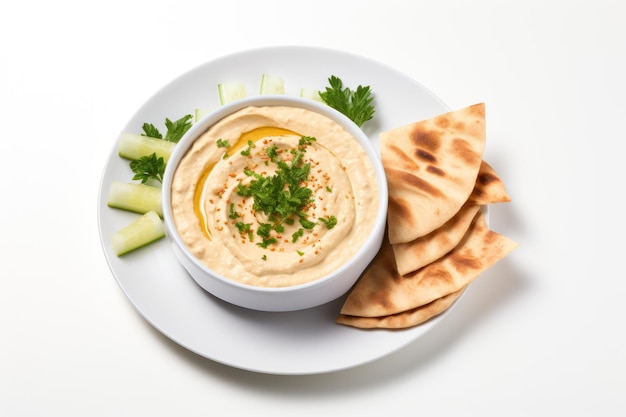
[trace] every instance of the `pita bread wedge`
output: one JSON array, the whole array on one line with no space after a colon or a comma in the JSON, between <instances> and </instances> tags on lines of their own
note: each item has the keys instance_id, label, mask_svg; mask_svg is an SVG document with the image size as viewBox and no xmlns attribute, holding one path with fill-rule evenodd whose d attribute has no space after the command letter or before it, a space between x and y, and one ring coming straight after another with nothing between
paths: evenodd
<instances>
[{"instance_id":1,"label":"pita bread wedge","mask_svg":"<svg viewBox=\"0 0 626 417\"><path fill-rule=\"evenodd\" d=\"M475 186L468 200L460 210L446 223L427 235L410 242L396 244L392 245L397 266L398 272L402 275L412 272L426 265L444 255L456 246L462 238L469 227L480 205L484 205L510 201L503 182L492 167L483 160L481 164Z\"/></svg>"},{"instance_id":2,"label":"pita bread wedge","mask_svg":"<svg viewBox=\"0 0 626 417\"><path fill-rule=\"evenodd\" d=\"M458 213L442 226L428 234L413 241L405 243L401 243L392 245L394 256L396 262L397 270L400 275L405 275L421 268L441 257L457 246L469 228L480 206L469 202L460 209Z\"/></svg>"},{"instance_id":3,"label":"pita bread wedge","mask_svg":"<svg viewBox=\"0 0 626 417\"><path fill-rule=\"evenodd\" d=\"M341 315L336 319L336 323L364 329L382 328L387 329L399 329L412 327L423 323L449 309L452 304L461 296L465 289L464 287L460 290L449 294L420 307L400 313L379 317L361 317L357 316Z\"/></svg>"},{"instance_id":4,"label":"pita bread wedge","mask_svg":"<svg viewBox=\"0 0 626 417\"><path fill-rule=\"evenodd\" d=\"M485 107L483 102L456 111L450 112L422 121L380 133L381 156L388 181L389 199L388 216L390 244L408 242L432 232L454 216L468 199L474 187L481 163L485 144Z\"/></svg>"},{"instance_id":5,"label":"pita bread wedge","mask_svg":"<svg viewBox=\"0 0 626 417\"><path fill-rule=\"evenodd\" d=\"M511 200L508 194L504 183L493 168L488 163L483 160L480 167L474 188L469 198L473 203L482 205L495 203L510 202Z\"/></svg>"},{"instance_id":6,"label":"pita bread wedge","mask_svg":"<svg viewBox=\"0 0 626 417\"><path fill-rule=\"evenodd\" d=\"M518 244L510 239L488 229L483 213L479 211L464 237L456 247L441 258L414 272L404 275L398 273L392 248L388 240L384 240L381 250L370 266L353 287L342 307L340 314L367 317L376 317L394 314L425 305L448 294L455 292L469 284L483 272L516 248Z\"/></svg>"}]
</instances>

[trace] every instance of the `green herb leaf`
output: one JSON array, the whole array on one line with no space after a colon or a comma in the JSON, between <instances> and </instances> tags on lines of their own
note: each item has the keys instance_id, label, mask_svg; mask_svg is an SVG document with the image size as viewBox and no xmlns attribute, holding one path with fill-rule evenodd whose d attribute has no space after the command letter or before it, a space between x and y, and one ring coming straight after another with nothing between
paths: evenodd
<instances>
[{"instance_id":1,"label":"green herb leaf","mask_svg":"<svg viewBox=\"0 0 626 417\"><path fill-rule=\"evenodd\" d=\"M129 165L131 169L135 174L132 180L141 180L141 182L145 184L148 180L153 179L162 183L166 165L163 158L164 157L157 157L155 152L150 155L146 155L136 160L131 161Z\"/></svg>"},{"instance_id":2,"label":"green herb leaf","mask_svg":"<svg viewBox=\"0 0 626 417\"><path fill-rule=\"evenodd\" d=\"M184 116L180 119L174 122L167 118L165 120L166 133L164 138L158 129L152 124L148 123L144 123L142 127L144 132L142 135L154 138L163 139L167 141L178 143L184 134L191 128L193 116L189 114Z\"/></svg>"},{"instance_id":3,"label":"green herb leaf","mask_svg":"<svg viewBox=\"0 0 626 417\"><path fill-rule=\"evenodd\" d=\"M333 75L328 79L330 86L318 94L326 104L344 114L360 127L367 121L373 118L375 112L375 108L372 104L374 98L371 91L370 86L363 86L359 85L355 91L347 87L344 89L342 80Z\"/></svg>"},{"instance_id":4,"label":"green herb leaf","mask_svg":"<svg viewBox=\"0 0 626 417\"><path fill-rule=\"evenodd\" d=\"M292 243L296 243L299 238L303 236L304 232L304 230L303 228L299 228L298 231L294 232L292 235Z\"/></svg>"},{"instance_id":5,"label":"green herb leaf","mask_svg":"<svg viewBox=\"0 0 626 417\"><path fill-rule=\"evenodd\" d=\"M190 114L184 116L180 119L174 122L166 118L165 124L167 129L167 132L163 140L178 143L185 133L190 129L192 125L191 119L194 117Z\"/></svg>"},{"instance_id":6,"label":"green herb leaf","mask_svg":"<svg viewBox=\"0 0 626 417\"><path fill-rule=\"evenodd\" d=\"M313 228L316 224L317 223L308 220L304 218L300 218L299 221L303 228L309 230Z\"/></svg>"},{"instance_id":7,"label":"green herb leaf","mask_svg":"<svg viewBox=\"0 0 626 417\"><path fill-rule=\"evenodd\" d=\"M244 150L239 153L243 156L250 156L252 148L256 147L255 146L255 144L250 140L248 140L248 147Z\"/></svg>"},{"instance_id":8,"label":"green herb leaf","mask_svg":"<svg viewBox=\"0 0 626 417\"><path fill-rule=\"evenodd\" d=\"M145 123L144 123L142 127L142 128L144 132L143 136L146 136L154 138L163 139L162 135L159 131L153 124Z\"/></svg>"},{"instance_id":9,"label":"green herb leaf","mask_svg":"<svg viewBox=\"0 0 626 417\"><path fill-rule=\"evenodd\" d=\"M217 141L217 147L220 148L227 148L230 146L228 140L226 140L219 138Z\"/></svg>"},{"instance_id":10,"label":"green herb leaf","mask_svg":"<svg viewBox=\"0 0 626 417\"><path fill-rule=\"evenodd\" d=\"M241 216L236 212L234 203L231 203L229 209L229 219L233 219L233 220Z\"/></svg>"},{"instance_id":11,"label":"green herb leaf","mask_svg":"<svg viewBox=\"0 0 626 417\"><path fill-rule=\"evenodd\" d=\"M326 226L329 230L336 226L337 224L337 219L334 215L330 215L328 219L322 218L319 219L320 221L321 222L326 225Z\"/></svg>"}]
</instances>

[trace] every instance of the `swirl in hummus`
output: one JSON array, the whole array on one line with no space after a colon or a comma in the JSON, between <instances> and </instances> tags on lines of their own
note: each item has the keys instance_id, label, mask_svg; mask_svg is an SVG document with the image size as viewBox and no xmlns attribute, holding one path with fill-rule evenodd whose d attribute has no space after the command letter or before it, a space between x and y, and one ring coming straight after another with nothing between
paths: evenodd
<instances>
[{"instance_id":1,"label":"swirl in hummus","mask_svg":"<svg viewBox=\"0 0 626 417\"><path fill-rule=\"evenodd\" d=\"M373 168L367 154L354 137L336 122L314 111L288 106L268 106L264 107L248 107L224 118L202 133L181 160L174 173L171 190L173 219L182 239L193 254L208 267L224 277L250 285L266 287L282 287L302 284L319 278L340 267L358 251L372 230L378 209L378 187Z\"/></svg>"}]
</instances>

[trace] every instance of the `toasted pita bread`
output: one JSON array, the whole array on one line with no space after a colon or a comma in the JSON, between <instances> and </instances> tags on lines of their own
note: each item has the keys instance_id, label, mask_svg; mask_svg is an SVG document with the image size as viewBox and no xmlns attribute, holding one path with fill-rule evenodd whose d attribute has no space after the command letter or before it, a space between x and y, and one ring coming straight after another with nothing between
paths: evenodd
<instances>
[{"instance_id":1,"label":"toasted pita bread","mask_svg":"<svg viewBox=\"0 0 626 417\"><path fill-rule=\"evenodd\" d=\"M481 163L485 144L485 107L483 102L455 111L442 114L436 117L380 133L381 157L384 165L388 182L389 200L388 212L389 238L391 244L408 242L426 235L442 225L454 216L468 199L474 187Z\"/></svg>"},{"instance_id":2,"label":"toasted pita bread","mask_svg":"<svg viewBox=\"0 0 626 417\"><path fill-rule=\"evenodd\" d=\"M392 248L388 240L384 240L380 252L352 289L342 307L340 314L367 317L377 317L390 315L420 307L446 295L457 291L469 284L481 273L514 250L519 245L508 238L488 229L483 213L479 211L464 237L456 247L441 258L414 272L403 276L398 273Z\"/></svg>"},{"instance_id":3,"label":"toasted pita bread","mask_svg":"<svg viewBox=\"0 0 626 417\"><path fill-rule=\"evenodd\" d=\"M449 309L452 304L461 296L465 289L463 287L461 290L451 293L420 307L400 313L379 317L361 317L357 316L341 315L336 319L336 323L359 328L370 329L376 328L395 329L407 328L419 325L440 314Z\"/></svg>"},{"instance_id":4,"label":"toasted pita bread","mask_svg":"<svg viewBox=\"0 0 626 417\"><path fill-rule=\"evenodd\" d=\"M427 235L410 242L396 244L392 245L397 266L398 272L402 275L415 271L444 255L456 246L462 238L469 227L473 218L481 205L510 201L503 182L492 167L483 160L481 164L473 192L464 206L448 222Z\"/></svg>"},{"instance_id":5,"label":"toasted pita bread","mask_svg":"<svg viewBox=\"0 0 626 417\"><path fill-rule=\"evenodd\" d=\"M467 202L456 215L442 226L425 236L419 238L411 242L392 245L393 251L398 273L404 275L419 269L441 257L457 246L469 228L480 206L472 203Z\"/></svg>"},{"instance_id":6,"label":"toasted pita bread","mask_svg":"<svg viewBox=\"0 0 626 417\"><path fill-rule=\"evenodd\" d=\"M473 203L482 205L495 203L510 202L511 200L508 194L504 183L493 168L488 163L483 160L481 164L474 188L469 198Z\"/></svg>"}]
</instances>

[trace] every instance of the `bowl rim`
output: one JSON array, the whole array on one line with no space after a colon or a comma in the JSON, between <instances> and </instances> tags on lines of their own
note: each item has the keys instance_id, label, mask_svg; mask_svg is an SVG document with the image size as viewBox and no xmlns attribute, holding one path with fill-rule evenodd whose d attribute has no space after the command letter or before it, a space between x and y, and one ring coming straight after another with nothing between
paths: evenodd
<instances>
[{"instance_id":1,"label":"bowl rim","mask_svg":"<svg viewBox=\"0 0 626 417\"><path fill-rule=\"evenodd\" d=\"M354 264L372 244L376 243L380 230L385 233L388 203L388 187L382 162L370 138L361 128L345 115L337 110L323 103L306 98L281 94L266 94L262 95L245 97L220 106L205 115L193 125L183 136L177 144L167 162L162 184L162 206L165 230L167 235L186 258L198 268L213 278L228 286L261 293L288 293L322 285L340 275ZM319 278L301 284L279 287L266 287L247 284L225 276L214 271L198 259L189 249L183 240L174 222L171 204L171 185L174 174L181 160L198 137L211 126L229 115L245 108L255 106L289 106L302 108L319 113L338 123L350 133L364 149L374 168L375 177L378 185L379 203L375 222L369 235L358 250L347 261L331 272Z\"/></svg>"}]
</instances>

